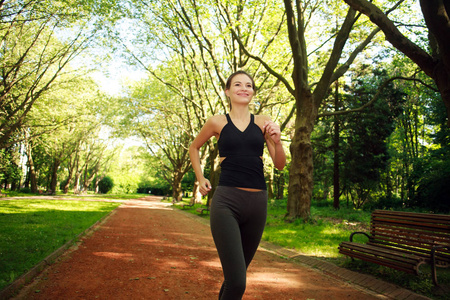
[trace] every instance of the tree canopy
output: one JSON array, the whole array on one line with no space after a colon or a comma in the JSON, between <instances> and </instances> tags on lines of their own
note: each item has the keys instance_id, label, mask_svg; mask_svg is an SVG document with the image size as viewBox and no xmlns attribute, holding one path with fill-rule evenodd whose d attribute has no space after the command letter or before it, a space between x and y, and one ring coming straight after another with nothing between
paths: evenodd
<instances>
[{"instance_id":1,"label":"tree canopy","mask_svg":"<svg viewBox=\"0 0 450 300\"><path fill-rule=\"evenodd\" d=\"M200 202L186 149L209 116L226 113L229 107L223 90L227 76L236 70L244 69L254 76L258 91L252 107L252 113L268 115L281 126L285 147L290 149L289 168L281 173L274 170L265 154L265 171L270 193L288 199L287 219L309 218L311 201L329 197L332 185L335 202L345 199L357 207L389 202L420 207L427 195L446 195L446 190L435 178L449 176L444 170L448 163L449 75L447 43L448 15L445 1L420 1L420 6L411 0L388 0L373 2L364 0L322 1L171 0L167 1L0 1L1 33L0 62L0 177L4 188L17 189L84 192L97 189L104 178L111 178L114 183L113 191L160 191L178 200L188 191ZM147 74L138 81L124 84L119 94L113 95L101 90L91 71L118 59ZM201 151L201 164L214 186L220 170L216 141L211 139ZM141 148L123 150L114 141L132 137L140 139ZM431 190L425 186L431 179L437 184ZM134 167L130 160L137 160L142 167Z\"/></svg>"}]
</instances>

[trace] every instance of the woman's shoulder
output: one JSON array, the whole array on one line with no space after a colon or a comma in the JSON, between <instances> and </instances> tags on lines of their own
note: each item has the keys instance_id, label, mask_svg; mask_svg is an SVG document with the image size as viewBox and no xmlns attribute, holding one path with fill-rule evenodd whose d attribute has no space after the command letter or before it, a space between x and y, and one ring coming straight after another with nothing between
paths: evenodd
<instances>
[{"instance_id":1,"label":"woman's shoulder","mask_svg":"<svg viewBox=\"0 0 450 300\"><path fill-rule=\"evenodd\" d=\"M213 125L221 125L228 122L227 121L226 115L212 115L207 121L207 123L209 123Z\"/></svg>"},{"instance_id":2,"label":"woman's shoulder","mask_svg":"<svg viewBox=\"0 0 450 300\"><path fill-rule=\"evenodd\" d=\"M205 126L206 126L210 128L216 133L220 133L222 129L227 123L227 119L225 115L216 115L212 116L206 121Z\"/></svg>"}]
</instances>

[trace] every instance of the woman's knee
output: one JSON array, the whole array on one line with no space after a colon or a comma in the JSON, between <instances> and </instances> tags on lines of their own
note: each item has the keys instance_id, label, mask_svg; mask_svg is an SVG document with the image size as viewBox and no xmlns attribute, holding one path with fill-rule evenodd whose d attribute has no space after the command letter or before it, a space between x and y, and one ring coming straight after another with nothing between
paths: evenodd
<instances>
[{"instance_id":1,"label":"woman's knee","mask_svg":"<svg viewBox=\"0 0 450 300\"><path fill-rule=\"evenodd\" d=\"M226 281L225 284L224 291L222 295L221 300L226 300L230 299L234 300L237 299L241 299L246 289L246 280L229 280L231 281Z\"/></svg>"}]
</instances>

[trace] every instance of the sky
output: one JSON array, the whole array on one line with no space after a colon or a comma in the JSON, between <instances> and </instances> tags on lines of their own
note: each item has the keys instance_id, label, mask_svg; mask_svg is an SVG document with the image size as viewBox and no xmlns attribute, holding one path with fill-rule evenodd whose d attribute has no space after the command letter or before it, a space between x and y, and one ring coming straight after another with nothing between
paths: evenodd
<instances>
[{"instance_id":1,"label":"sky","mask_svg":"<svg viewBox=\"0 0 450 300\"><path fill-rule=\"evenodd\" d=\"M118 61L113 61L106 66L106 68L101 71L97 71L92 74L92 78L99 84L101 90L107 94L111 96L119 96L124 85L143 79L148 76L146 72L142 70L135 69L128 66L123 62L116 60Z\"/></svg>"}]
</instances>

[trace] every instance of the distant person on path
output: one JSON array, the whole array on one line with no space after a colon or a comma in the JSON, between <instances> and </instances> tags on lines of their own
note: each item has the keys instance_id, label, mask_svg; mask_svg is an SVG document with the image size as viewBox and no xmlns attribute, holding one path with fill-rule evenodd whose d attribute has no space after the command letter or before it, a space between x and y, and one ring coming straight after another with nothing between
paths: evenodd
<instances>
[{"instance_id":1,"label":"distant person on path","mask_svg":"<svg viewBox=\"0 0 450 300\"><path fill-rule=\"evenodd\" d=\"M210 210L210 222L212 234L223 269L224 279L219 295L219 300L234 300L241 299L245 291L247 269L259 245L266 222L268 197L264 175L262 158L265 142L276 169L282 170L287 162L281 140L280 127L267 116L251 114L249 106L255 92L255 84L253 78L247 73L243 71L237 71L227 79L225 93L230 102L230 112L225 115L216 115L209 118L189 148L191 161L199 184L200 193L205 196L211 189L210 181L204 177L200 163L199 150L213 135L218 140L218 144L221 167L221 173L218 186L213 197Z\"/></svg>"}]
</instances>

